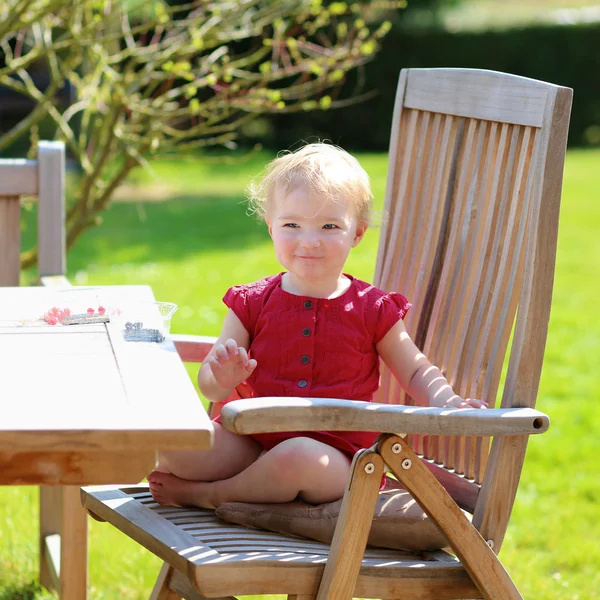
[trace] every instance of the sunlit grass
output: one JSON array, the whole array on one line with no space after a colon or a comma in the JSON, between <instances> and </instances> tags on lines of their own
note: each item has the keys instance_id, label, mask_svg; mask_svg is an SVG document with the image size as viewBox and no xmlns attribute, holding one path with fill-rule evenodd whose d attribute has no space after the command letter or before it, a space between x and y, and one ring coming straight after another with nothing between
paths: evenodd
<instances>
[{"instance_id":1,"label":"sunlit grass","mask_svg":"<svg viewBox=\"0 0 600 600\"><path fill-rule=\"evenodd\" d=\"M600 321L598 314L600 247L600 151L569 151L566 168L553 306L538 407L552 417L550 432L531 440L511 524L501 553L503 561L527 600L596 600L600 586L600 512L598 500L600 419L598 409L598 355L600 351ZM226 309L220 299L229 285L253 280L278 271L266 229L245 216L244 187L250 177L260 171L270 156L262 154L235 165L212 165L190 160L182 163L167 161L155 164L156 180L139 171L121 194L121 199L106 213L103 225L85 234L68 257L69 279L80 284L151 284L157 299L175 301L180 307L173 320L173 332L217 335ZM37 562L37 492L36 488L0 488L0 600L45 600L51 596L35 589ZM90 522L90 600L136 600L148 597L161 561L106 524ZM372 277L379 231L372 229L350 258L347 271L367 280ZM385 155L358 156L371 176L378 201L383 198L387 165ZM162 203L156 189L171 200Z\"/></svg>"}]
</instances>

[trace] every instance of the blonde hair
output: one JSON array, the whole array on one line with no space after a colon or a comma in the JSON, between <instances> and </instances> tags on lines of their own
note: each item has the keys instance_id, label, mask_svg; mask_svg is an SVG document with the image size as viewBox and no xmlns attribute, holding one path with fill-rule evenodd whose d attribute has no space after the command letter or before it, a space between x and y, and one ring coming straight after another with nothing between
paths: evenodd
<instances>
[{"instance_id":1,"label":"blonde hair","mask_svg":"<svg viewBox=\"0 0 600 600\"><path fill-rule=\"evenodd\" d=\"M247 189L249 212L263 220L268 217L269 207L278 188L287 192L304 185L311 193L334 201L338 198L348 198L354 206L359 223L366 226L370 225L373 200L369 177L356 158L337 146L325 143L310 143L293 152L285 151L267 165L261 176L251 182Z\"/></svg>"}]
</instances>

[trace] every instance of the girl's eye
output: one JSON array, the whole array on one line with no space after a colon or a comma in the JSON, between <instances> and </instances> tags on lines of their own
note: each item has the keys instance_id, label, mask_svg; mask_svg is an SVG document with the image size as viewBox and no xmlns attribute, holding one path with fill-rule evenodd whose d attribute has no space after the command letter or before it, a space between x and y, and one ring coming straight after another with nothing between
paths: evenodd
<instances>
[{"instance_id":1,"label":"girl's eye","mask_svg":"<svg viewBox=\"0 0 600 600\"><path fill-rule=\"evenodd\" d=\"M294 228L300 227L295 223L285 223L284 222L283 227Z\"/></svg>"},{"instance_id":2,"label":"girl's eye","mask_svg":"<svg viewBox=\"0 0 600 600\"><path fill-rule=\"evenodd\" d=\"M330 224L325 224L323 228L326 229L336 229L338 228L337 225L329 223Z\"/></svg>"}]
</instances>

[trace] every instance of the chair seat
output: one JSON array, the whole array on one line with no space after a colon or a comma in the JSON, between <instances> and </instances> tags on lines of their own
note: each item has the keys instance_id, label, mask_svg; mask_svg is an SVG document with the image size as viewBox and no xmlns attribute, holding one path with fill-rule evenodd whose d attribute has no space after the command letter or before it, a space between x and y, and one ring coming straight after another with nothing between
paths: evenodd
<instances>
[{"instance_id":1,"label":"chair seat","mask_svg":"<svg viewBox=\"0 0 600 600\"><path fill-rule=\"evenodd\" d=\"M92 516L108 521L174 567L189 580L192 585L202 596L223 598L223 594L316 594L330 548L327 544L285 534L280 534L227 523L218 518L212 510L163 506L153 500L146 484L132 486L96 486L82 489L82 502ZM482 597L457 559L443 550L420 553L368 548L364 556L356 593L362 596L384 598L419 598L426 591L441 599ZM256 576L261 567L274 567L268 583ZM231 582L230 590L225 589L227 580Z\"/></svg>"}]
</instances>

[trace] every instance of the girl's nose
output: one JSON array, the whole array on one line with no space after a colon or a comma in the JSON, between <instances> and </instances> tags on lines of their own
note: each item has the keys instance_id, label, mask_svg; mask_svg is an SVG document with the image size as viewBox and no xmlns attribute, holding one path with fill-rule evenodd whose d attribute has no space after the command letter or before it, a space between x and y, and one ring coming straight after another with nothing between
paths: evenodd
<instances>
[{"instance_id":1,"label":"girl's nose","mask_svg":"<svg viewBox=\"0 0 600 600\"><path fill-rule=\"evenodd\" d=\"M311 234L305 234L300 241L300 246L307 248L314 248L319 246L321 242L320 243L320 239L317 235Z\"/></svg>"}]
</instances>

